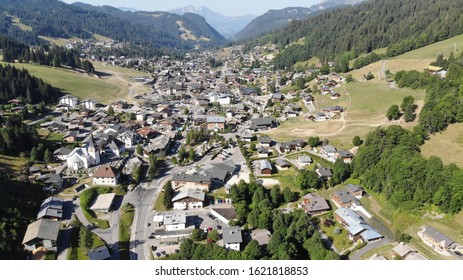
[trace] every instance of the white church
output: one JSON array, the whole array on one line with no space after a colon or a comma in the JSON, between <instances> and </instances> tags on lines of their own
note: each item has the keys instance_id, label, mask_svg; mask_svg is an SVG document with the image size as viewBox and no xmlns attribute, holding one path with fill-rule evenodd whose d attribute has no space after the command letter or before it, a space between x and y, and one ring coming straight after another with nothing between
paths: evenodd
<instances>
[{"instance_id":1,"label":"white church","mask_svg":"<svg viewBox=\"0 0 463 280\"><path fill-rule=\"evenodd\" d=\"M100 151L96 146L92 135L91 135L84 140L84 147L76 148L68 155L67 159L67 165L69 170L76 171L88 168L92 166L100 164Z\"/></svg>"}]
</instances>

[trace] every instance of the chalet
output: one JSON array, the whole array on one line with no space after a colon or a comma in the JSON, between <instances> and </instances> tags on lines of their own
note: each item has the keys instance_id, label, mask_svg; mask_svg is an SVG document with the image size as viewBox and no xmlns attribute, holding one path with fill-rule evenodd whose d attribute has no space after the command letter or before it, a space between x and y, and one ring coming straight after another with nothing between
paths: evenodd
<instances>
[{"instance_id":1,"label":"chalet","mask_svg":"<svg viewBox=\"0 0 463 280\"><path fill-rule=\"evenodd\" d=\"M331 197L335 204L336 204L340 207L349 208L353 206L360 206L361 204L359 200L347 190L342 190L334 192L331 196Z\"/></svg>"},{"instance_id":2,"label":"chalet","mask_svg":"<svg viewBox=\"0 0 463 280\"><path fill-rule=\"evenodd\" d=\"M95 110L97 106L97 102L91 99L86 99L82 100L80 104L81 104L81 105L84 109Z\"/></svg>"},{"instance_id":3,"label":"chalet","mask_svg":"<svg viewBox=\"0 0 463 280\"><path fill-rule=\"evenodd\" d=\"M276 159L274 163L278 170L288 170L291 166L291 164L284 159Z\"/></svg>"},{"instance_id":4,"label":"chalet","mask_svg":"<svg viewBox=\"0 0 463 280\"><path fill-rule=\"evenodd\" d=\"M208 130L220 130L225 129L225 117L217 116L208 116L206 121Z\"/></svg>"},{"instance_id":5,"label":"chalet","mask_svg":"<svg viewBox=\"0 0 463 280\"><path fill-rule=\"evenodd\" d=\"M355 242L359 241L364 242L368 242L378 240L384 237L372 227L368 224L356 213L352 209L348 208L338 208L334 213L335 219L343 225L347 229L349 238Z\"/></svg>"},{"instance_id":6,"label":"chalet","mask_svg":"<svg viewBox=\"0 0 463 280\"><path fill-rule=\"evenodd\" d=\"M92 205L89 209L95 212L107 213L111 211L112 206L113 206L116 195L115 193L108 193L106 194L102 194L97 196L94 201Z\"/></svg>"},{"instance_id":7,"label":"chalet","mask_svg":"<svg viewBox=\"0 0 463 280\"><path fill-rule=\"evenodd\" d=\"M266 158L272 155L271 151L269 149L265 148L257 148L258 157L261 158Z\"/></svg>"},{"instance_id":8,"label":"chalet","mask_svg":"<svg viewBox=\"0 0 463 280\"><path fill-rule=\"evenodd\" d=\"M54 151L54 153L53 153L55 158L61 161L65 161L70 153L72 152L72 150L65 146Z\"/></svg>"},{"instance_id":9,"label":"chalet","mask_svg":"<svg viewBox=\"0 0 463 280\"><path fill-rule=\"evenodd\" d=\"M138 137L136 133L130 130L128 130L118 135L117 134L117 139L123 142L125 146L126 149L132 149L138 142Z\"/></svg>"},{"instance_id":10,"label":"chalet","mask_svg":"<svg viewBox=\"0 0 463 280\"><path fill-rule=\"evenodd\" d=\"M186 210L190 209L203 208L203 204L205 199L205 193L202 191L200 191L188 189L183 191L179 193L172 199L173 205L174 210Z\"/></svg>"},{"instance_id":11,"label":"chalet","mask_svg":"<svg viewBox=\"0 0 463 280\"><path fill-rule=\"evenodd\" d=\"M322 146L321 149L322 153L329 157L333 157L333 159L336 155L336 151L337 152L336 148L330 145L324 145L326 146Z\"/></svg>"},{"instance_id":12,"label":"chalet","mask_svg":"<svg viewBox=\"0 0 463 280\"><path fill-rule=\"evenodd\" d=\"M276 122L274 118L257 118L255 119L251 119L251 123L250 130L256 131L259 130L266 130L272 128L276 125Z\"/></svg>"},{"instance_id":13,"label":"chalet","mask_svg":"<svg viewBox=\"0 0 463 280\"><path fill-rule=\"evenodd\" d=\"M268 148L270 147L273 141L269 136L264 135L260 137L257 140L259 143L261 147Z\"/></svg>"},{"instance_id":14,"label":"chalet","mask_svg":"<svg viewBox=\"0 0 463 280\"><path fill-rule=\"evenodd\" d=\"M364 190L363 188L357 185L352 184L348 184L347 186L346 184L346 189L350 194L358 199L359 199L363 196Z\"/></svg>"},{"instance_id":15,"label":"chalet","mask_svg":"<svg viewBox=\"0 0 463 280\"><path fill-rule=\"evenodd\" d=\"M27 251L33 251L37 249L42 247L48 251L57 251L57 243L59 235L60 223L61 222L47 219L40 219L28 225L25 235L23 239L22 243Z\"/></svg>"},{"instance_id":16,"label":"chalet","mask_svg":"<svg viewBox=\"0 0 463 280\"><path fill-rule=\"evenodd\" d=\"M114 103L114 108L120 110L127 109L129 107L127 102L126 102L122 100L118 100L118 101Z\"/></svg>"},{"instance_id":17,"label":"chalet","mask_svg":"<svg viewBox=\"0 0 463 280\"><path fill-rule=\"evenodd\" d=\"M158 132L155 130L149 127L143 127L137 130L137 134L146 139L152 139L158 136Z\"/></svg>"},{"instance_id":18,"label":"chalet","mask_svg":"<svg viewBox=\"0 0 463 280\"><path fill-rule=\"evenodd\" d=\"M37 220L44 218L52 220L61 220L63 216L63 203L64 203L63 199L58 197L53 196L44 200L41 205L37 216Z\"/></svg>"},{"instance_id":19,"label":"chalet","mask_svg":"<svg viewBox=\"0 0 463 280\"><path fill-rule=\"evenodd\" d=\"M392 248L392 250L396 256L400 258L400 259L409 260L426 260L426 258L420 254L413 248L407 244L405 244L402 242Z\"/></svg>"},{"instance_id":20,"label":"chalet","mask_svg":"<svg viewBox=\"0 0 463 280\"><path fill-rule=\"evenodd\" d=\"M313 120L316 122L322 122L328 120L329 118L325 113L321 112L320 112L315 115Z\"/></svg>"},{"instance_id":21,"label":"chalet","mask_svg":"<svg viewBox=\"0 0 463 280\"><path fill-rule=\"evenodd\" d=\"M79 99L76 97L70 95L66 95L59 98L59 104L67 105L68 107L73 108L77 107L79 103Z\"/></svg>"},{"instance_id":22,"label":"chalet","mask_svg":"<svg viewBox=\"0 0 463 280\"><path fill-rule=\"evenodd\" d=\"M204 174L209 174L214 182L222 184L226 182L233 175L236 170L236 164L232 161L234 160L228 160L223 162L217 163L210 163L204 164L201 168L204 172Z\"/></svg>"},{"instance_id":23,"label":"chalet","mask_svg":"<svg viewBox=\"0 0 463 280\"><path fill-rule=\"evenodd\" d=\"M114 168L111 166L106 165L102 165L97 168L96 169L92 176L93 180L93 184L96 185L116 186L118 183L119 176L119 172Z\"/></svg>"},{"instance_id":24,"label":"chalet","mask_svg":"<svg viewBox=\"0 0 463 280\"><path fill-rule=\"evenodd\" d=\"M228 228L224 228L222 234L224 246L227 250L228 249L236 251L240 251L241 249L241 243L243 242L242 231L241 233L241 228L237 227L226 227Z\"/></svg>"},{"instance_id":25,"label":"chalet","mask_svg":"<svg viewBox=\"0 0 463 280\"><path fill-rule=\"evenodd\" d=\"M332 177L332 170L330 168L326 167L320 167L315 170L317 174L318 174L321 179L327 180Z\"/></svg>"},{"instance_id":26,"label":"chalet","mask_svg":"<svg viewBox=\"0 0 463 280\"><path fill-rule=\"evenodd\" d=\"M352 152L344 150L338 150L337 152L336 150L335 157L338 158L339 158L343 160L343 162L347 163L351 163L354 156L354 154Z\"/></svg>"},{"instance_id":27,"label":"chalet","mask_svg":"<svg viewBox=\"0 0 463 280\"><path fill-rule=\"evenodd\" d=\"M448 254L448 249L453 249L456 245L455 241L444 235L440 232L433 228L425 225L419 233L420 236L425 243L429 246L436 250L441 254L445 254L444 255Z\"/></svg>"},{"instance_id":28,"label":"chalet","mask_svg":"<svg viewBox=\"0 0 463 280\"><path fill-rule=\"evenodd\" d=\"M241 136L242 141L250 143L251 141L252 143L253 135L249 133L248 133L243 133Z\"/></svg>"},{"instance_id":29,"label":"chalet","mask_svg":"<svg viewBox=\"0 0 463 280\"><path fill-rule=\"evenodd\" d=\"M299 156L297 160L301 166L303 166L310 165L313 161L311 157L309 156Z\"/></svg>"},{"instance_id":30,"label":"chalet","mask_svg":"<svg viewBox=\"0 0 463 280\"><path fill-rule=\"evenodd\" d=\"M303 197L302 198L302 202L299 203L298 207L303 209L307 214L312 215L323 213L330 210L331 208L326 199L317 194L313 194L309 193Z\"/></svg>"},{"instance_id":31,"label":"chalet","mask_svg":"<svg viewBox=\"0 0 463 280\"><path fill-rule=\"evenodd\" d=\"M118 157L120 157L125 151L125 143L116 139L114 140L112 140L107 146L107 150L114 155Z\"/></svg>"},{"instance_id":32,"label":"chalet","mask_svg":"<svg viewBox=\"0 0 463 280\"><path fill-rule=\"evenodd\" d=\"M330 99L334 100L339 98L341 95L339 93L335 92L331 92L330 97Z\"/></svg>"},{"instance_id":33,"label":"chalet","mask_svg":"<svg viewBox=\"0 0 463 280\"><path fill-rule=\"evenodd\" d=\"M172 185L173 189L179 191L191 189L192 190L198 190L208 192L210 189L212 181L212 176L209 174L200 175L202 174L194 174L178 173L173 175L172 180Z\"/></svg>"},{"instance_id":34,"label":"chalet","mask_svg":"<svg viewBox=\"0 0 463 280\"><path fill-rule=\"evenodd\" d=\"M260 160L259 163L260 169L260 173L263 175L271 175L273 172L273 168L271 163L267 160Z\"/></svg>"},{"instance_id":35,"label":"chalet","mask_svg":"<svg viewBox=\"0 0 463 280\"><path fill-rule=\"evenodd\" d=\"M283 153L288 153L292 151L298 151L305 147L307 144L308 143L303 140L294 140L290 142L282 142L279 144L280 148L280 151Z\"/></svg>"},{"instance_id":36,"label":"chalet","mask_svg":"<svg viewBox=\"0 0 463 280\"><path fill-rule=\"evenodd\" d=\"M40 176L39 176L38 180L42 182L49 190L53 190L57 191L61 190L61 189L63 185L63 180L60 174L45 174Z\"/></svg>"},{"instance_id":37,"label":"chalet","mask_svg":"<svg viewBox=\"0 0 463 280\"><path fill-rule=\"evenodd\" d=\"M186 227L186 216L185 212L179 212L175 213L165 214L163 217L163 222L166 231L171 231L184 230Z\"/></svg>"}]
</instances>

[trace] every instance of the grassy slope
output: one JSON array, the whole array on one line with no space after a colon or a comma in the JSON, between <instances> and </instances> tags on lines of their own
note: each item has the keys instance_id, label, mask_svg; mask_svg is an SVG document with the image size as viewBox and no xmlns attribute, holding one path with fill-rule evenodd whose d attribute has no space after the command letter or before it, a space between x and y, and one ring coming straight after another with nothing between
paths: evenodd
<instances>
[{"instance_id":1,"label":"grassy slope","mask_svg":"<svg viewBox=\"0 0 463 280\"><path fill-rule=\"evenodd\" d=\"M448 164L453 163L460 167L463 167L463 159L461 156L463 153L463 124L452 124L444 131L435 135L431 135L429 140L421 147L422 154L428 158L432 156L436 156L442 159L444 164Z\"/></svg>"},{"instance_id":2,"label":"grassy slope","mask_svg":"<svg viewBox=\"0 0 463 280\"><path fill-rule=\"evenodd\" d=\"M129 260L130 258L129 252L130 234L130 228L132 224L134 218L135 210L128 210L127 208L127 204L125 204L122 208L122 209L120 213L119 236L120 247L121 259L125 260Z\"/></svg>"},{"instance_id":3,"label":"grassy slope","mask_svg":"<svg viewBox=\"0 0 463 280\"><path fill-rule=\"evenodd\" d=\"M463 34L449 39L421 48L387 60L374 63L363 68L349 72L358 81L345 85L343 89L338 89L343 96L337 100L333 101L326 97L316 96L317 105L319 108L337 105L348 107L345 119L345 123L341 120L332 120L327 122L317 123L307 122L301 117L287 121L278 128L265 133L278 140L282 141L313 136L330 139L334 145L344 148L350 148L352 138L357 135L363 137L377 126L394 124L399 122L388 122L385 117L386 110L393 104L400 104L403 98L408 95L414 96L416 101L422 104L425 96L424 91L415 91L408 89L397 89L391 88L381 75L382 70L389 70L393 73L400 70L416 70L421 71L436 59L437 53L442 52L446 58L457 44L457 52L461 52L460 48L463 44ZM377 78L367 82L363 81L363 76L371 71ZM399 124L406 128L412 128L415 123L407 124L402 121ZM377 53L383 53L385 49L378 49ZM344 94L348 92L351 100ZM447 161L444 158L444 162L455 162Z\"/></svg>"},{"instance_id":4,"label":"grassy slope","mask_svg":"<svg viewBox=\"0 0 463 280\"><path fill-rule=\"evenodd\" d=\"M400 104L405 96L410 95L414 96L416 100L424 100L424 92L407 89L392 89L384 82L375 81L362 82L360 81L343 85L343 88L337 89L343 96L337 100L332 100L325 96L316 95L316 104L319 109L335 105L339 105L348 109L344 119L340 118L320 123L315 123L304 120L302 116L284 123L278 128L265 133L277 140L284 141L300 138L306 139L311 136L318 136L322 139L328 138L333 144L339 147L346 148L352 148L352 138L357 135L361 137L365 137L367 133L379 126L384 125L397 124L398 122L389 122L385 116L389 107L394 104Z\"/></svg>"},{"instance_id":5,"label":"grassy slope","mask_svg":"<svg viewBox=\"0 0 463 280\"><path fill-rule=\"evenodd\" d=\"M96 71L105 74L100 78L75 72L71 70L21 63L12 64L17 68L25 68L33 75L42 79L53 86L61 89L63 92L68 93L82 99L91 98L99 102L106 103L120 99L126 98L129 91L129 83L134 81L130 78L143 75L138 71L117 67L109 67L95 62ZM139 84L133 87L135 94L143 92L145 88ZM4 61L0 63L5 64Z\"/></svg>"}]
</instances>

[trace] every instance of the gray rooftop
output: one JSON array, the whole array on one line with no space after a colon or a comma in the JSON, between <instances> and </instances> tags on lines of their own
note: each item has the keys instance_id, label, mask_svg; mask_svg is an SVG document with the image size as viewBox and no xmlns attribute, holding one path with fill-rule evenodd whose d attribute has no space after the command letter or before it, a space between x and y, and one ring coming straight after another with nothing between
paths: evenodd
<instances>
[{"instance_id":1,"label":"gray rooftop","mask_svg":"<svg viewBox=\"0 0 463 280\"><path fill-rule=\"evenodd\" d=\"M236 208L230 207L226 207L228 208L212 208L210 209L214 211L223 217L228 220L232 220L237 218L237 213L235 209Z\"/></svg>"},{"instance_id":2,"label":"gray rooftop","mask_svg":"<svg viewBox=\"0 0 463 280\"><path fill-rule=\"evenodd\" d=\"M201 174L193 174L179 173L173 175L172 181L182 181L200 183L211 183L212 176L209 174L199 175Z\"/></svg>"},{"instance_id":3,"label":"gray rooftop","mask_svg":"<svg viewBox=\"0 0 463 280\"><path fill-rule=\"evenodd\" d=\"M105 260L110 258L111 256L109 251L107 247L106 246L102 246L88 252L88 256L90 260Z\"/></svg>"},{"instance_id":4,"label":"gray rooftop","mask_svg":"<svg viewBox=\"0 0 463 280\"><path fill-rule=\"evenodd\" d=\"M260 160L259 162L260 166L260 170L267 169L271 169L271 170L273 169L271 163L267 160Z\"/></svg>"},{"instance_id":5,"label":"gray rooftop","mask_svg":"<svg viewBox=\"0 0 463 280\"><path fill-rule=\"evenodd\" d=\"M312 161L312 160L310 156L301 156L297 159L301 162L304 163L311 163Z\"/></svg>"},{"instance_id":6,"label":"gray rooftop","mask_svg":"<svg viewBox=\"0 0 463 280\"><path fill-rule=\"evenodd\" d=\"M186 222L186 216L185 212L177 212L179 213L168 214L164 215L164 225L168 225L185 224Z\"/></svg>"},{"instance_id":7,"label":"gray rooftop","mask_svg":"<svg viewBox=\"0 0 463 280\"><path fill-rule=\"evenodd\" d=\"M328 153L334 153L336 152L336 148L334 148L334 147L330 145L327 145L322 147L325 152Z\"/></svg>"},{"instance_id":8,"label":"gray rooftop","mask_svg":"<svg viewBox=\"0 0 463 280\"><path fill-rule=\"evenodd\" d=\"M192 198L200 201L204 201L205 197L205 193L201 191L193 190L189 189L178 193L172 200L173 202L181 200L187 198Z\"/></svg>"},{"instance_id":9,"label":"gray rooftop","mask_svg":"<svg viewBox=\"0 0 463 280\"><path fill-rule=\"evenodd\" d=\"M350 193L346 190L342 190L334 192L334 195L338 197L342 203L346 204L351 202L356 203L358 202L358 199L356 198Z\"/></svg>"},{"instance_id":10,"label":"gray rooftop","mask_svg":"<svg viewBox=\"0 0 463 280\"><path fill-rule=\"evenodd\" d=\"M61 219L63 214L63 199L58 197L50 197L46 199L42 202L42 203L37 216L37 219L40 219L44 217L52 217L56 218Z\"/></svg>"},{"instance_id":11,"label":"gray rooftop","mask_svg":"<svg viewBox=\"0 0 463 280\"><path fill-rule=\"evenodd\" d=\"M452 245L455 241L444 235L435 229L427 226L427 227L424 228L423 234L424 234L431 238L435 241L442 244L445 248L446 248Z\"/></svg>"},{"instance_id":12,"label":"gray rooftop","mask_svg":"<svg viewBox=\"0 0 463 280\"><path fill-rule=\"evenodd\" d=\"M104 194L98 195L98 196L93 204L90 208L90 210L94 210L94 211L103 209L107 209L109 210L113 202L116 195L115 193L107 193L109 194Z\"/></svg>"},{"instance_id":13,"label":"gray rooftop","mask_svg":"<svg viewBox=\"0 0 463 280\"><path fill-rule=\"evenodd\" d=\"M242 234L241 232L241 228L237 227L229 227L223 229L223 235L222 233L224 243L239 243L243 242Z\"/></svg>"},{"instance_id":14,"label":"gray rooftop","mask_svg":"<svg viewBox=\"0 0 463 280\"><path fill-rule=\"evenodd\" d=\"M225 123L225 117L219 116L208 116L207 118L207 122L210 123Z\"/></svg>"},{"instance_id":15,"label":"gray rooftop","mask_svg":"<svg viewBox=\"0 0 463 280\"><path fill-rule=\"evenodd\" d=\"M58 238L59 230L60 226L60 222L46 219L41 219L29 224L22 243L23 244L27 243L37 238L44 240L52 240L56 241Z\"/></svg>"}]
</instances>

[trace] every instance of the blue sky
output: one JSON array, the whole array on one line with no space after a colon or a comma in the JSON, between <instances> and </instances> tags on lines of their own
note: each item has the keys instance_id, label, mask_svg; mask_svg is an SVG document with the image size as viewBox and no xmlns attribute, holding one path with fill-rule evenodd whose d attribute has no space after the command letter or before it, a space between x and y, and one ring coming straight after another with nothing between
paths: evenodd
<instances>
[{"instance_id":1,"label":"blue sky","mask_svg":"<svg viewBox=\"0 0 463 280\"><path fill-rule=\"evenodd\" d=\"M81 2L88 3L94 5L109 5L115 7L124 7L135 8L139 10L152 11L163 11L192 5L197 7L204 6L223 15L230 16L235 16L251 14L260 15L271 9L281 9L287 7L293 7L297 6L304 7L308 7L314 4L321 2L322 0L268 0L194 0L61 0L66 3Z\"/></svg>"}]
</instances>

